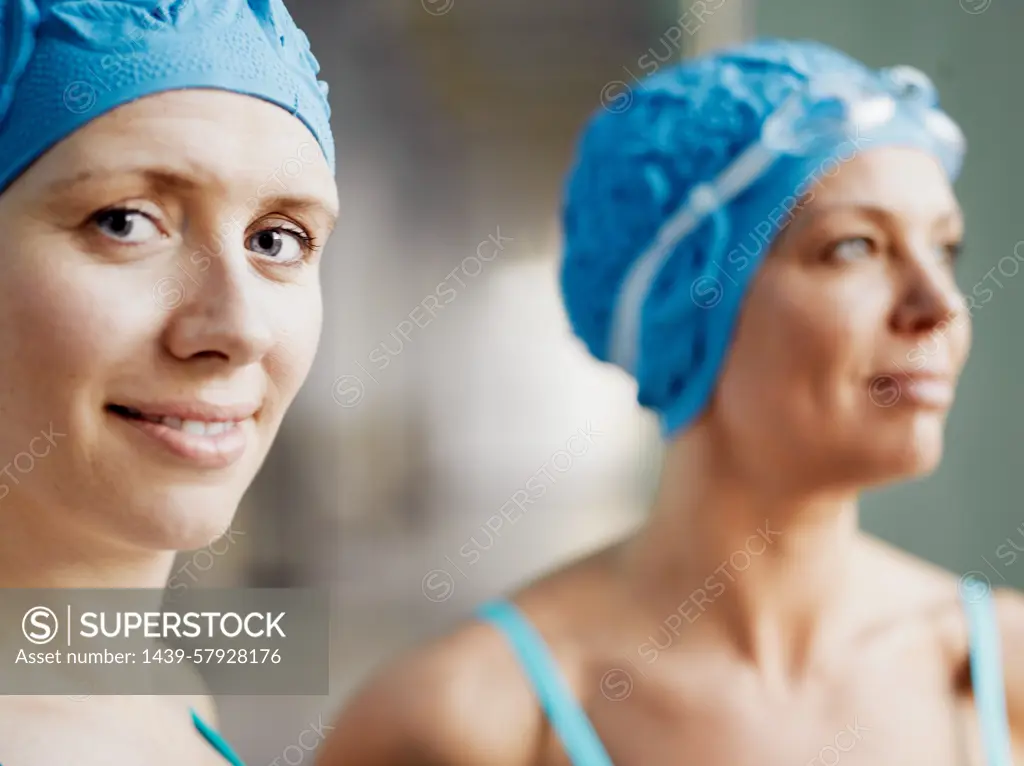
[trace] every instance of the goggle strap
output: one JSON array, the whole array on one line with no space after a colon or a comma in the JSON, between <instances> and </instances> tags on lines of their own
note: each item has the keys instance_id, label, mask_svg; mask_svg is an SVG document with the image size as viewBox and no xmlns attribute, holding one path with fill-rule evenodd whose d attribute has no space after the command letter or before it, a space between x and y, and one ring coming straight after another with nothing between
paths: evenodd
<instances>
[{"instance_id":1,"label":"goggle strap","mask_svg":"<svg viewBox=\"0 0 1024 766\"><path fill-rule=\"evenodd\" d=\"M633 374L640 340L640 312L654 281L678 243L695 230L708 215L722 210L737 195L756 181L775 160L778 155L758 141L749 147L712 182L695 187L677 211L662 225L652 244L632 266L621 287L613 318L609 360ZM716 236L721 236L720 226L716 226Z\"/></svg>"}]
</instances>

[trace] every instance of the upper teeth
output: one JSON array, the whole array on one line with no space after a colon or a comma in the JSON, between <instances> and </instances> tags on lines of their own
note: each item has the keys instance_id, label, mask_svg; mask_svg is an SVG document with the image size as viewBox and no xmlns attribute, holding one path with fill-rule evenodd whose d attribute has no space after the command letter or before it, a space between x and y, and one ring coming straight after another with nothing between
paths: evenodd
<instances>
[{"instance_id":1,"label":"upper teeth","mask_svg":"<svg viewBox=\"0 0 1024 766\"><path fill-rule=\"evenodd\" d=\"M240 421L200 421L183 419L170 416L150 415L129 407L124 407L126 411L133 416L147 420L154 423L160 423L166 426L192 435L211 436L220 434L237 426Z\"/></svg>"},{"instance_id":2,"label":"upper teeth","mask_svg":"<svg viewBox=\"0 0 1024 766\"><path fill-rule=\"evenodd\" d=\"M222 433L236 425L235 421L227 421L209 422L189 420L185 420L175 417L162 417L158 420L166 426L192 435L207 436L217 435Z\"/></svg>"}]
</instances>

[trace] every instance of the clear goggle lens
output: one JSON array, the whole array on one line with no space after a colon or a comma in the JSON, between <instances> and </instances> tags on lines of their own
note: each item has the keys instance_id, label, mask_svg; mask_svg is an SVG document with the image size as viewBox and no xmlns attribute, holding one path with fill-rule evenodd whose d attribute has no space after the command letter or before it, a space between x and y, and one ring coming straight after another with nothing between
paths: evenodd
<instances>
[{"instance_id":1,"label":"clear goggle lens","mask_svg":"<svg viewBox=\"0 0 1024 766\"><path fill-rule=\"evenodd\" d=\"M762 144L775 152L796 155L814 154L861 135L892 120L900 108L918 112L925 128L948 152L962 152L964 143L962 134L954 122L935 108L936 90L926 75L911 67L895 67L881 71L876 79L858 82L846 77L823 77L810 80L806 89L793 94L766 122L762 131Z\"/></svg>"}]
</instances>

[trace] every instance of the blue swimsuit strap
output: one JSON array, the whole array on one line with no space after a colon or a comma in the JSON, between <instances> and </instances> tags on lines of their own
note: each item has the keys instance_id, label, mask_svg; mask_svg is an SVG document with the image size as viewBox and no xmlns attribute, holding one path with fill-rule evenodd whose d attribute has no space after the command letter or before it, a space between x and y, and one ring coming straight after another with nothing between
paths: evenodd
<instances>
[{"instance_id":1,"label":"blue swimsuit strap","mask_svg":"<svg viewBox=\"0 0 1024 766\"><path fill-rule=\"evenodd\" d=\"M573 766L614 766L587 716L580 706L541 637L516 607L508 601L493 601L480 606L476 613L478 618L495 626L510 644L530 682L541 706L547 715L553 729L559 737Z\"/></svg>"},{"instance_id":2,"label":"blue swimsuit strap","mask_svg":"<svg viewBox=\"0 0 1024 766\"><path fill-rule=\"evenodd\" d=\"M542 639L514 605L506 601L484 603L477 611L478 618L495 626L512 646L540 702L574 766L613 766L611 761L592 725L573 695ZM995 607L988 584L966 580L961 595L970 631L970 661L972 684L987 766L1012 766L1011 741L1006 704L999 635Z\"/></svg>"},{"instance_id":3,"label":"blue swimsuit strap","mask_svg":"<svg viewBox=\"0 0 1024 766\"><path fill-rule=\"evenodd\" d=\"M970 664L972 685L987 766L1012 766L1010 730L1008 720L997 618L989 584L973 579L965 579L961 587L961 599L968 619L970 642Z\"/></svg>"},{"instance_id":4,"label":"blue swimsuit strap","mask_svg":"<svg viewBox=\"0 0 1024 766\"><path fill-rule=\"evenodd\" d=\"M242 760L232 749L223 737L198 716L194 709L191 712L193 722L195 727L208 743L233 766L245 766Z\"/></svg>"}]
</instances>

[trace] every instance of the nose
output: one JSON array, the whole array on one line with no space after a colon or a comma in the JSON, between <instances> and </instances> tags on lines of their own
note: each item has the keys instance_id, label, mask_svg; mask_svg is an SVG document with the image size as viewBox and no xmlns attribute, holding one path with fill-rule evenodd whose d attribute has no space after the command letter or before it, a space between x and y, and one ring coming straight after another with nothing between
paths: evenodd
<instances>
[{"instance_id":1,"label":"nose","mask_svg":"<svg viewBox=\"0 0 1024 766\"><path fill-rule=\"evenodd\" d=\"M917 336L930 333L960 319L966 311L965 300L948 268L935 263L934 255L909 260L904 269L900 299L892 318L893 329L899 333Z\"/></svg>"},{"instance_id":2,"label":"nose","mask_svg":"<svg viewBox=\"0 0 1024 766\"><path fill-rule=\"evenodd\" d=\"M270 323L261 300L266 288L252 273L245 253L225 247L216 256L208 255L199 260L200 266L187 269L186 277L175 277L180 297L178 305L171 309L164 333L164 345L171 355L181 360L201 358L217 358L233 366L244 366L258 361L271 349L272 337Z\"/></svg>"}]
</instances>

